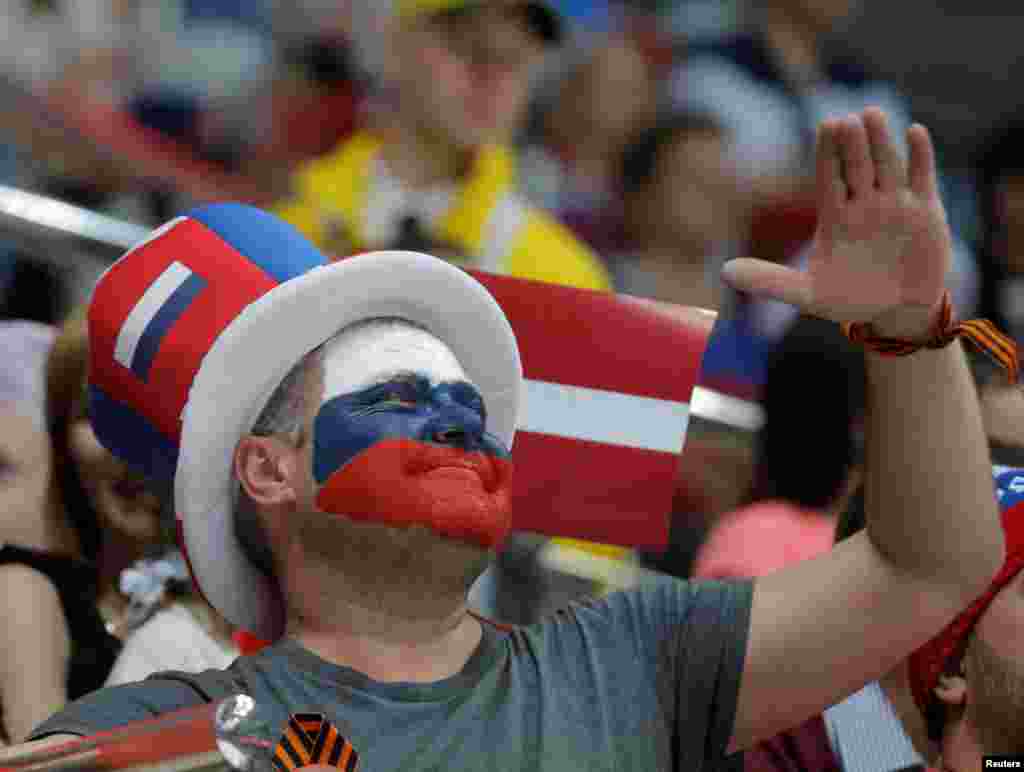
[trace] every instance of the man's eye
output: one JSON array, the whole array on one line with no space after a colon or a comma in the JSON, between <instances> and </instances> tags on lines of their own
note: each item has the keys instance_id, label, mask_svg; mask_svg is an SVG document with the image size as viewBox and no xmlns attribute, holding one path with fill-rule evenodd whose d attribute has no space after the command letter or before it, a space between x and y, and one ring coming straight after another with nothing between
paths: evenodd
<instances>
[{"instance_id":1,"label":"man's eye","mask_svg":"<svg viewBox=\"0 0 1024 772\"><path fill-rule=\"evenodd\" d=\"M414 406L418 403L416 397L406 392L391 390L382 395L378 402L388 404L398 404L404 406Z\"/></svg>"}]
</instances>

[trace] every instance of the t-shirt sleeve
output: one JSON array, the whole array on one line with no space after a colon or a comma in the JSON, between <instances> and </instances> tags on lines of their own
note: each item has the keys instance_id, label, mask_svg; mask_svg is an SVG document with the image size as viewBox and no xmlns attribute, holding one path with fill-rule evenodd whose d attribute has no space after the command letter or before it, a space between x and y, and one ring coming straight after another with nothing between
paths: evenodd
<instances>
[{"instance_id":1,"label":"t-shirt sleeve","mask_svg":"<svg viewBox=\"0 0 1024 772\"><path fill-rule=\"evenodd\" d=\"M665 583L659 591L648 595L673 632L675 638L677 721L678 751L683 768L698 768L699 754L716 761L724 757L732 732L748 638L753 590L753 581L721 582L681 582L674 580Z\"/></svg>"},{"instance_id":2,"label":"t-shirt sleeve","mask_svg":"<svg viewBox=\"0 0 1024 772\"><path fill-rule=\"evenodd\" d=\"M227 671L209 671L199 674L170 672L158 673L144 681L100 689L69 704L34 729L26 741L40 740L50 735L65 733L86 736L106 731L134 722L153 718L168 713L205 704L228 696L238 691Z\"/></svg>"},{"instance_id":3,"label":"t-shirt sleeve","mask_svg":"<svg viewBox=\"0 0 1024 772\"><path fill-rule=\"evenodd\" d=\"M620 652L623 657L636 657L660 683L661 702L670 707L676 768L698 770L737 768L742 759L735 756L736 764L723 764L733 726L748 637L753 589L752 581L719 582L715 581L686 582L666 577L660 577L639 589L613 593L590 609L608 620L613 628L633 640ZM632 663L622 662L620 672L630 672Z\"/></svg>"}]
</instances>

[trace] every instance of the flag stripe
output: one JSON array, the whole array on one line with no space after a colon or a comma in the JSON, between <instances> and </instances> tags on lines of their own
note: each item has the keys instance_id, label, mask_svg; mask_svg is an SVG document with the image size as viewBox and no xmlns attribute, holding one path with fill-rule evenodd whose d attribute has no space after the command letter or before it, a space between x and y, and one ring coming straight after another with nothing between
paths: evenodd
<instances>
[{"instance_id":1,"label":"flag stripe","mask_svg":"<svg viewBox=\"0 0 1024 772\"><path fill-rule=\"evenodd\" d=\"M169 331L207 285L206 280L193 273L177 288L148 324L138 342L131 368L141 380L146 380L159 347Z\"/></svg>"},{"instance_id":2,"label":"flag stripe","mask_svg":"<svg viewBox=\"0 0 1024 772\"><path fill-rule=\"evenodd\" d=\"M685 403L698 379L701 363L715 315L685 307L657 304L631 297L479 272L469 272L493 294L503 309L518 338L524 375L529 380L560 383Z\"/></svg>"},{"instance_id":3,"label":"flag stripe","mask_svg":"<svg viewBox=\"0 0 1024 772\"><path fill-rule=\"evenodd\" d=\"M527 380L524 389L524 402L518 430L599 443L675 454L681 452L689 419L689 406L684 403L555 383Z\"/></svg>"},{"instance_id":4,"label":"flag stripe","mask_svg":"<svg viewBox=\"0 0 1024 772\"><path fill-rule=\"evenodd\" d=\"M191 271L179 262L172 262L150 285L128 315L118 335L114 353L115 360L130 370L140 340L152 320L177 289L192 275Z\"/></svg>"},{"instance_id":5,"label":"flag stripe","mask_svg":"<svg viewBox=\"0 0 1024 772\"><path fill-rule=\"evenodd\" d=\"M512 505L514 529L638 548L659 549L667 545L669 516L672 506L680 460L677 455L530 433L517 434L514 456L517 473L513 476Z\"/></svg>"}]
</instances>

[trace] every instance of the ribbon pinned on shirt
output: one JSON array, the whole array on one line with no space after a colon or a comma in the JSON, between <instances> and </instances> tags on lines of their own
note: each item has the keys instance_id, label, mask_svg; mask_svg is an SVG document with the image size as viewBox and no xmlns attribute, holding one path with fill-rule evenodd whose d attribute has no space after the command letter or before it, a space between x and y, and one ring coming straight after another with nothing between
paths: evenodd
<instances>
[{"instance_id":1,"label":"ribbon pinned on shirt","mask_svg":"<svg viewBox=\"0 0 1024 772\"><path fill-rule=\"evenodd\" d=\"M358 761L358 754L350 742L339 733L336 727L321 714L313 713L298 713L291 716L279 742L274 751L273 763L280 772L292 772L298 768L314 764L320 764L334 767L345 772L355 772Z\"/></svg>"}]
</instances>

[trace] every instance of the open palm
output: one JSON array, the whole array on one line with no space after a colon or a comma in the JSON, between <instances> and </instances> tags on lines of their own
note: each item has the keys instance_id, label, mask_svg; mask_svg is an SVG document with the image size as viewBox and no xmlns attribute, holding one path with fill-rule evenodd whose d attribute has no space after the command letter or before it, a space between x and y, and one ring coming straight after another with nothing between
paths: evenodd
<instances>
[{"instance_id":1,"label":"open palm","mask_svg":"<svg viewBox=\"0 0 1024 772\"><path fill-rule=\"evenodd\" d=\"M794 304L804 312L839 322L871 322L908 309L929 313L941 300L952 258L952 240L938 189L933 146L925 128L916 125L908 131L909 167L903 161L888 132L885 116L879 109L867 109L864 113L841 120L826 121L819 127L816 166L819 224L804 272L764 261L744 258L726 263L722 277L736 289Z\"/></svg>"}]
</instances>

